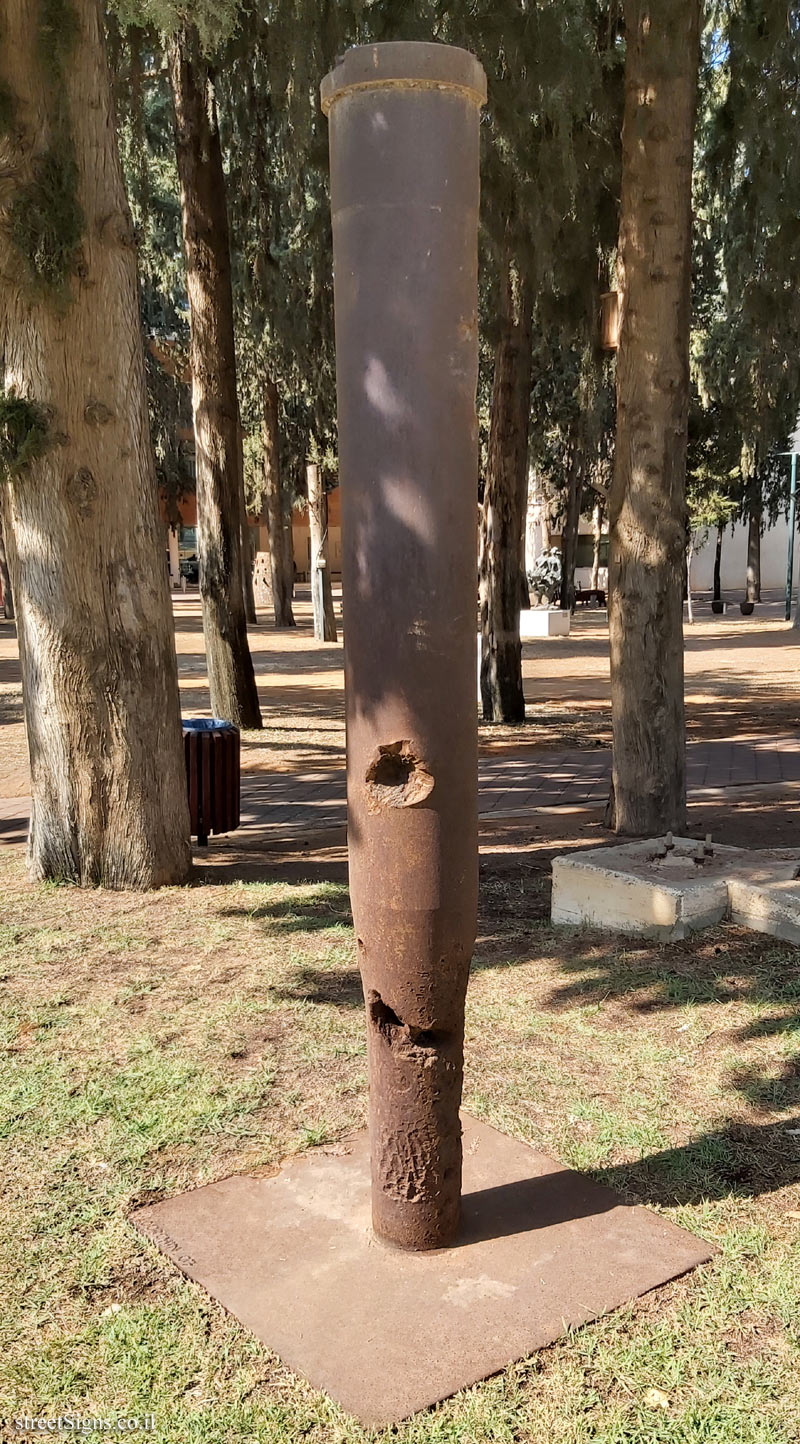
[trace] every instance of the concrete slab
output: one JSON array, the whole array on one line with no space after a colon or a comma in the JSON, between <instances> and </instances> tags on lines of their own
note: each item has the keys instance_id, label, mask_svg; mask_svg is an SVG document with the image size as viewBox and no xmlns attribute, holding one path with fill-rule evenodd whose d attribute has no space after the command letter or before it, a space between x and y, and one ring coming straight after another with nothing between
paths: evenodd
<instances>
[{"instance_id":1,"label":"concrete slab","mask_svg":"<svg viewBox=\"0 0 800 1444\"><path fill-rule=\"evenodd\" d=\"M133 1224L289 1365L367 1426L392 1424L490 1375L558 1338L567 1328L587 1322L689 1270L712 1256L710 1246L642 1207L626 1206L616 1194L484 1124L464 1115L464 1197L462 1234L456 1246L429 1254L407 1254L384 1248L371 1234L368 1138L363 1133L337 1152L317 1150L289 1161L272 1177L233 1177L134 1213Z\"/></svg>"},{"instance_id":2,"label":"concrete slab","mask_svg":"<svg viewBox=\"0 0 800 1444\"><path fill-rule=\"evenodd\" d=\"M731 878L728 883L731 921L800 946L800 882L793 880L799 875L796 862L791 877L761 881L745 878Z\"/></svg>"},{"instance_id":3,"label":"concrete slab","mask_svg":"<svg viewBox=\"0 0 800 1444\"><path fill-rule=\"evenodd\" d=\"M722 920L728 909L726 875L745 850L714 846L714 857L698 867L691 858L698 845L694 839L674 838L674 846L663 860L656 857L665 840L653 839L582 852L554 859L551 916L554 923L594 926L666 939L677 939Z\"/></svg>"},{"instance_id":4,"label":"concrete slab","mask_svg":"<svg viewBox=\"0 0 800 1444\"><path fill-rule=\"evenodd\" d=\"M675 940L730 917L734 922L800 943L800 885L791 886L798 875L799 854L791 850L758 851L714 844L705 856L698 857L704 846L695 839L677 837L639 840L609 848L595 849L554 859L551 919L556 924L589 925L646 936Z\"/></svg>"}]
</instances>

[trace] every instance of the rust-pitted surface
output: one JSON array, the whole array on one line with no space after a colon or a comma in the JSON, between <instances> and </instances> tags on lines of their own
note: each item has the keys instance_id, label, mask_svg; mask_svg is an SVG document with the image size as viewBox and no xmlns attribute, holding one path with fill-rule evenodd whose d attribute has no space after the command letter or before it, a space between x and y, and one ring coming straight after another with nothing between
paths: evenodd
<instances>
[{"instance_id":1,"label":"rust-pitted surface","mask_svg":"<svg viewBox=\"0 0 800 1444\"><path fill-rule=\"evenodd\" d=\"M475 696L477 429L477 230L479 191L478 125L485 80L475 57L450 47L402 43L351 51L322 88L330 118L348 769L348 817L351 894L367 1008L374 1229L384 1240L416 1250L450 1242L458 1227L461 1178L459 1107L462 1079L464 999L475 928L477 881L477 741Z\"/></svg>"},{"instance_id":2,"label":"rust-pitted surface","mask_svg":"<svg viewBox=\"0 0 800 1444\"><path fill-rule=\"evenodd\" d=\"M434 778L422 759L417 758L409 740L401 741L379 746L376 754L368 768L365 779L365 795L367 808L373 812L378 812L384 808L413 806L422 803L430 794L434 786Z\"/></svg>"}]
</instances>

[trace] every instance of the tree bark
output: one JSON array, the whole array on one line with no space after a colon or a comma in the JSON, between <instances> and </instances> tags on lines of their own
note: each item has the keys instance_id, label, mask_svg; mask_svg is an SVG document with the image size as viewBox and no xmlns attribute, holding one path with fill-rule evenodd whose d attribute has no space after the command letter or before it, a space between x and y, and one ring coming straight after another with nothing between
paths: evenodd
<instances>
[{"instance_id":1,"label":"tree bark","mask_svg":"<svg viewBox=\"0 0 800 1444\"><path fill-rule=\"evenodd\" d=\"M291 500L287 493L284 485L281 490L283 509L282 515L283 541L283 574L286 580L290 608L294 598L294 582L295 572L292 516L293 510Z\"/></svg>"},{"instance_id":2,"label":"tree bark","mask_svg":"<svg viewBox=\"0 0 800 1444\"><path fill-rule=\"evenodd\" d=\"M6 552L4 532L2 522L2 517L0 517L0 588L2 592L3 616L5 620L14 620L13 591L11 585Z\"/></svg>"},{"instance_id":3,"label":"tree bark","mask_svg":"<svg viewBox=\"0 0 800 1444\"><path fill-rule=\"evenodd\" d=\"M43 46L40 7L25 0L6 0L0 60L0 85L13 99L16 123L0 140L0 275L0 398L13 390L37 411L43 431L41 448L9 464L0 485L0 501L16 603L32 792L29 855L32 877L124 888L185 882L192 866L172 618L148 422L133 229L125 195L117 145L101 7L97 0L70 0L72 26ZM55 239L47 215L27 256L16 246L8 220L16 207L41 198L49 167L61 163L60 183L77 202L74 252L61 251L67 224L62 211Z\"/></svg>"},{"instance_id":4,"label":"tree bark","mask_svg":"<svg viewBox=\"0 0 800 1444\"><path fill-rule=\"evenodd\" d=\"M484 720L517 723L525 720L519 627L521 550L525 516L532 353L531 337L532 311L530 287L524 279L516 278L509 263L504 278L501 329L495 355L487 471L481 516L480 575L481 651L481 694Z\"/></svg>"},{"instance_id":5,"label":"tree bark","mask_svg":"<svg viewBox=\"0 0 800 1444\"><path fill-rule=\"evenodd\" d=\"M213 91L196 28L188 25L168 42L168 56L175 115L176 155L181 194L182 227L190 314L190 357L196 457L200 586L212 713L243 728L260 728L262 724L252 660L248 645L242 575L241 482L243 466L237 397L229 239L223 166Z\"/></svg>"},{"instance_id":6,"label":"tree bark","mask_svg":"<svg viewBox=\"0 0 800 1444\"><path fill-rule=\"evenodd\" d=\"M241 524L242 584L246 622L253 625L257 625L258 619L255 598L253 571L253 558L250 545L249 526L243 488L240 494Z\"/></svg>"},{"instance_id":7,"label":"tree bark","mask_svg":"<svg viewBox=\"0 0 800 1444\"><path fill-rule=\"evenodd\" d=\"M519 583L520 609L526 609L530 608L530 592L527 579L526 562L526 526L528 487L528 467L527 463L528 449L526 444L525 467L521 469L517 479L519 488L517 504L520 521L519 546Z\"/></svg>"},{"instance_id":8,"label":"tree bark","mask_svg":"<svg viewBox=\"0 0 800 1444\"><path fill-rule=\"evenodd\" d=\"M592 524L593 528L593 556L590 586L595 591L599 589L600 556L601 550L603 514L604 510L602 503L598 501L595 505L593 512Z\"/></svg>"},{"instance_id":9,"label":"tree bark","mask_svg":"<svg viewBox=\"0 0 800 1444\"><path fill-rule=\"evenodd\" d=\"M755 603L761 601L761 533L762 511L761 496L759 487L758 497L753 499L750 508L748 523L746 584L746 601Z\"/></svg>"},{"instance_id":10,"label":"tree bark","mask_svg":"<svg viewBox=\"0 0 800 1444\"><path fill-rule=\"evenodd\" d=\"M275 627L292 627L296 626L292 606L293 584L293 558L291 546L291 520L284 517L283 492L280 462L279 402L277 387L271 378L266 379L264 391L263 446L264 452L264 511L268 534Z\"/></svg>"},{"instance_id":11,"label":"tree bark","mask_svg":"<svg viewBox=\"0 0 800 1444\"><path fill-rule=\"evenodd\" d=\"M328 511L326 495L322 483L319 466L315 463L308 463L306 468L311 559L311 577L314 635L316 639L331 642L337 642L337 632L334 613L330 572L328 565L327 546Z\"/></svg>"},{"instance_id":12,"label":"tree bark","mask_svg":"<svg viewBox=\"0 0 800 1444\"><path fill-rule=\"evenodd\" d=\"M237 398L238 443L237 448L241 468L239 495L240 495L242 580L245 615L247 624L257 625L258 619L256 607L253 570L253 555L250 542L250 531L246 503L244 478L243 439Z\"/></svg>"},{"instance_id":13,"label":"tree bark","mask_svg":"<svg viewBox=\"0 0 800 1444\"><path fill-rule=\"evenodd\" d=\"M609 613L615 826L620 833L649 834L685 828L685 733L683 676L682 579L686 532L685 484L689 372L692 159L699 61L700 0L626 0L624 7L627 46L622 151L622 181L619 262L622 282L620 343L617 366L617 434L614 473L609 502L611 544Z\"/></svg>"},{"instance_id":14,"label":"tree bark","mask_svg":"<svg viewBox=\"0 0 800 1444\"><path fill-rule=\"evenodd\" d=\"M723 525L719 525L717 531L713 572L713 601L720 601L722 597L721 582L721 565L723 541Z\"/></svg>"},{"instance_id":15,"label":"tree bark","mask_svg":"<svg viewBox=\"0 0 800 1444\"><path fill-rule=\"evenodd\" d=\"M580 418L575 427L567 483L567 501L561 548L562 554L561 607L571 613L575 611L575 575L583 483L583 445Z\"/></svg>"}]
</instances>

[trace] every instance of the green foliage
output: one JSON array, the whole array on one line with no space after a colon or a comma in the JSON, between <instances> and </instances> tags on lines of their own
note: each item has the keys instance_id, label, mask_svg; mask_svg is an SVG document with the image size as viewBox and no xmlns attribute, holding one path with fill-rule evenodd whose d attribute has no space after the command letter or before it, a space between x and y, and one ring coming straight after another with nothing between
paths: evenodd
<instances>
[{"instance_id":1,"label":"green foliage","mask_svg":"<svg viewBox=\"0 0 800 1444\"><path fill-rule=\"evenodd\" d=\"M177 525L179 518L178 502L183 495L193 490L193 482L188 470L182 435L191 434L192 422L189 387L180 377L186 366L185 352L176 344L172 349L168 364L154 355L149 345L145 349L146 375L152 438L158 483L165 501L167 518L171 524Z\"/></svg>"},{"instance_id":2,"label":"green foliage","mask_svg":"<svg viewBox=\"0 0 800 1444\"><path fill-rule=\"evenodd\" d=\"M202 49L206 55L214 56L238 29L243 0L190 0L137 0L111 0L111 8L124 28L131 27L150 28L162 36L167 36L187 25L195 25L199 33Z\"/></svg>"},{"instance_id":3,"label":"green foliage","mask_svg":"<svg viewBox=\"0 0 800 1444\"><path fill-rule=\"evenodd\" d=\"M120 152L137 240L143 325L147 334L183 346L188 342L188 302L186 297L178 178L174 149L173 118L169 86L160 46L140 30L123 37L116 35L115 93L119 125Z\"/></svg>"},{"instance_id":4,"label":"green foliage","mask_svg":"<svg viewBox=\"0 0 800 1444\"><path fill-rule=\"evenodd\" d=\"M489 102L482 126L482 245L480 415L486 434L499 280L510 253L534 286L544 371L575 368L595 324L600 256L608 257L616 238L622 62L616 23L588 0L565 0L558 6L464 0L449 5L343 4L321 10L277 2L266 11L243 11L240 33L219 71L217 96L227 157L242 410L253 453L258 446L264 375L271 374L280 393L284 467L302 490L304 456L316 444L329 471L335 471L335 397L327 133L318 102L318 81L347 45L401 39L429 39L468 46L480 57L489 77ZM583 389L584 400L600 393L590 384ZM603 422L593 419L588 430L601 431ZM608 412L606 396L596 417Z\"/></svg>"},{"instance_id":5,"label":"green foliage","mask_svg":"<svg viewBox=\"0 0 800 1444\"><path fill-rule=\"evenodd\" d=\"M111 16L109 29L120 151L137 242L142 326L144 334L148 403L157 477L170 522L177 523L179 498L194 488L181 435L191 434L192 420L189 387L187 380L189 328L182 245L179 188L175 156L171 100L162 51L156 38L137 28L123 34Z\"/></svg>"},{"instance_id":6,"label":"green foliage","mask_svg":"<svg viewBox=\"0 0 800 1444\"><path fill-rule=\"evenodd\" d=\"M736 430L734 417L725 415L716 403L704 405L694 396L689 416L687 463L687 503L692 531L723 527L735 521L741 513L743 492L740 462L740 440Z\"/></svg>"},{"instance_id":7,"label":"green foliage","mask_svg":"<svg viewBox=\"0 0 800 1444\"><path fill-rule=\"evenodd\" d=\"M273 379L279 396L282 478L291 496L305 490L305 459L314 450L328 475L335 471L335 386L327 123L320 112L318 86L333 57L327 46L335 45L324 12L278 0L267 11L245 10L240 32L217 71L216 90L228 182L227 193L231 229L238 372L244 436L248 504L258 506L263 485L262 424L266 377ZM343 9L335 15L336 27L348 21Z\"/></svg>"},{"instance_id":8,"label":"green foliage","mask_svg":"<svg viewBox=\"0 0 800 1444\"><path fill-rule=\"evenodd\" d=\"M78 16L70 0L40 0L36 51L44 82L44 102L50 140L34 158L30 177L14 189L7 220L9 237L23 259L34 291L61 303L67 301L69 280L80 268L84 216L78 197L79 176L64 89L65 75L80 28ZM0 132L13 126L16 106L14 95L5 86L0 92Z\"/></svg>"},{"instance_id":9,"label":"green foliage","mask_svg":"<svg viewBox=\"0 0 800 1444\"><path fill-rule=\"evenodd\" d=\"M319 109L319 80L348 45L404 38L466 45L488 71L489 99L482 123L482 196L479 415L486 436L501 276L509 263L526 276L535 292L531 459L546 489L558 499L577 449L583 457L584 505L592 506L611 476L615 420L613 362L596 351L598 292L612 288L618 221L624 34L618 7L605 0L414 0L351 0L319 6L308 0L253 1L113 0L125 32L115 59L123 155L139 243L147 333L182 345L188 331L169 92L158 38L191 21L214 63L213 78L225 158L236 318L237 358L249 499L259 503L264 383L271 376L279 391L283 469L295 492L303 491L305 457L316 450L330 478L335 473L336 439L327 127ZM753 502L773 515L787 490L774 454L784 448L800 395L800 223L795 199L800 190L800 147L796 143L800 28L795 0L712 0L704 42L695 180L695 232L689 494L692 518L740 515ZM156 431L166 441L169 420L166 398L150 392Z\"/></svg>"},{"instance_id":10,"label":"green foliage","mask_svg":"<svg viewBox=\"0 0 800 1444\"><path fill-rule=\"evenodd\" d=\"M62 136L55 140L34 162L32 179L16 191L9 215L9 234L15 246L25 260L34 288L63 299L69 280L79 267L84 223L83 212L78 199L78 169L70 139Z\"/></svg>"},{"instance_id":11,"label":"green foliage","mask_svg":"<svg viewBox=\"0 0 800 1444\"><path fill-rule=\"evenodd\" d=\"M42 407L19 395L13 390L6 392L0 388L0 479L7 480L14 478L43 452L47 444L49 427L47 414Z\"/></svg>"},{"instance_id":12,"label":"green foliage","mask_svg":"<svg viewBox=\"0 0 800 1444\"><path fill-rule=\"evenodd\" d=\"M772 516L784 506L785 481L774 453L784 450L796 420L800 390L800 299L796 280L800 264L800 220L796 200L800 183L800 148L797 144L798 109L800 105L800 7L781 0L721 0L713 9L706 34L701 113L695 170L696 264L694 303L693 367L701 402L715 422L715 445L728 478L738 471L741 511L764 503Z\"/></svg>"},{"instance_id":13,"label":"green foliage","mask_svg":"<svg viewBox=\"0 0 800 1444\"><path fill-rule=\"evenodd\" d=\"M38 52L40 65L50 79L56 81L62 78L70 60L71 53L80 34L80 23L76 10L69 0L40 0L38 31Z\"/></svg>"}]
</instances>

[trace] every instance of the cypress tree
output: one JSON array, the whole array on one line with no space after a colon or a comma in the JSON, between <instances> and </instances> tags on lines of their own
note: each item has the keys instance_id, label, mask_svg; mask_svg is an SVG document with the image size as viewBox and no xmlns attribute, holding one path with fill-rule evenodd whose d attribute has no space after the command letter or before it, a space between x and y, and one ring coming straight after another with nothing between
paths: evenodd
<instances>
[{"instance_id":1,"label":"cypress tree","mask_svg":"<svg viewBox=\"0 0 800 1444\"><path fill-rule=\"evenodd\" d=\"M613 821L618 833L655 833L685 828L685 750L682 611L683 567L686 539L685 470L688 420L692 162L699 61L700 0L625 0L626 64L619 266L622 283L621 333L617 367L617 428L614 475L609 500L610 533L609 616L613 742Z\"/></svg>"},{"instance_id":2,"label":"cypress tree","mask_svg":"<svg viewBox=\"0 0 800 1444\"><path fill-rule=\"evenodd\" d=\"M0 256L4 282L0 296L0 502L16 601L32 795L29 855L33 877L116 887L144 887L185 881L190 870L189 827L179 714L177 671L147 416L133 236L117 148L101 6L94 0L10 0L5 9L0 60L0 148L4 177Z\"/></svg>"}]
</instances>

